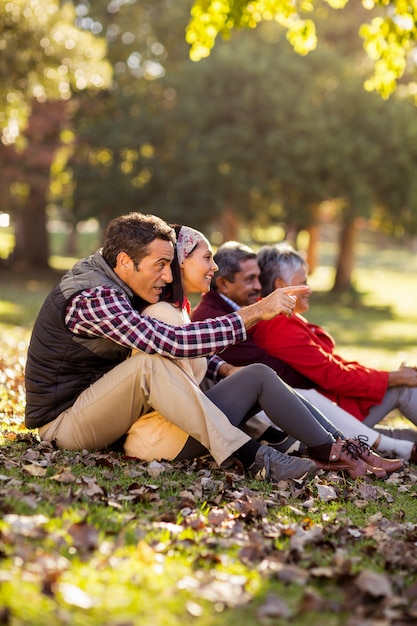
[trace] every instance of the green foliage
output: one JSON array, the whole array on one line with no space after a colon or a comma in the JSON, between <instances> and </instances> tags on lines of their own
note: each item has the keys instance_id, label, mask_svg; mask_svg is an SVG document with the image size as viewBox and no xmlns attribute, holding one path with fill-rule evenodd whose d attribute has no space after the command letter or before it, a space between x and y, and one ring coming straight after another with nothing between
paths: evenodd
<instances>
[{"instance_id":1,"label":"green foliage","mask_svg":"<svg viewBox=\"0 0 417 626\"><path fill-rule=\"evenodd\" d=\"M74 217L79 220L95 213L103 223L120 212L120 206L145 208L171 221L187 222L199 228L215 229L226 211L233 211L242 221L262 227L274 220L295 228L315 223L317 216L317 205L324 200L341 198L342 218L367 217L378 201L379 220L400 225L403 217L410 232L416 222L413 172L415 160L415 120L413 104L395 99L388 102L363 91L359 57L360 43L352 36L363 14L339 15L330 23L329 9L320 14L318 24L322 43L315 52L303 59L292 53L278 26L266 22L254 33L236 33L229 43L217 46L209 58L198 64L187 61L183 49L173 46L165 49L163 64L165 74L147 87L143 79L126 89L126 72L120 75L112 95L83 99L74 122L78 138L68 169L74 183ZM129 51L117 41L109 46L109 54L118 68ZM166 36L165 19L153 14L149 26L154 36ZM171 29L179 35L183 27L185 12L172 13ZM136 35L136 49L145 57L149 56L147 39L142 40L140 31ZM122 31L133 9L116 16ZM393 162L384 155L393 155L395 145L402 145L401 158ZM169 4L159 13L165 17Z\"/></svg>"},{"instance_id":2,"label":"green foliage","mask_svg":"<svg viewBox=\"0 0 417 626\"><path fill-rule=\"evenodd\" d=\"M196 61L208 56L214 46L217 34L229 39L232 30L238 28L253 28L262 20L275 20L287 29L287 36L295 51L304 55L316 47L315 26L313 19L305 19L305 13L317 16L322 2L311 0L295 3L290 0L259 0L255 2L246 0L195 0L187 30L187 41L191 45L190 58ZM385 98L395 91L398 81L403 75L406 69L407 59L415 44L417 32L417 6L414 0L378 0L370 2L363 0L363 6L376 16L369 22L363 23L359 31L364 40L364 47L374 64L374 75L365 82L365 89L376 90ZM334 9L343 9L347 12L352 9L347 0L325 0Z\"/></svg>"},{"instance_id":3,"label":"green foliage","mask_svg":"<svg viewBox=\"0 0 417 626\"><path fill-rule=\"evenodd\" d=\"M13 143L17 134L15 126L22 127L30 111L30 101L34 99L40 101L47 99L68 99L73 91L78 91L86 88L101 89L110 83L111 69L105 57L106 51L105 41L74 26L75 12L72 2L61 3L56 0L37 0L31 3L24 0L12 0L0 3L0 26L2 34L0 72L0 128L6 133L4 143Z\"/></svg>"},{"instance_id":4,"label":"green foliage","mask_svg":"<svg viewBox=\"0 0 417 626\"><path fill-rule=\"evenodd\" d=\"M218 43L210 56L197 64L190 61L184 35L191 4L164 0L107 4L97 1L75 3L75 27L90 40L106 40L107 58L113 69L113 80L108 90L89 89L72 96L70 122L63 111L61 123L65 127L59 145L59 126L50 145L37 139L47 133L42 125L53 118L39 111L39 118L27 140L28 154L4 155L4 185L12 164L13 192L5 201L18 223L19 255L31 256L29 266L48 252L40 231L44 225L45 206L73 225L94 215L103 227L113 216L134 209L155 212L170 221L185 222L211 232L224 230L227 215L245 227L263 229L273 223L294 231L317 223L320 202L334 202L333 216L342 226L360 217L374 217L374 224L399 236L416 231L415 153L417 124L412 103L396 98L385 101L363 90L362 84L367 68L358 31L366 13L360 4L349 3L344 11L335 11L326 3L281 3L295 29L302 23L290 17L297 5L307 14L313 12L319 40L318 48L302 58L294 53L285 38L286 30L273 20L265 20L252 32L232 30L229 43ZM230 26L257 11L270 10L272 16L275 3L234 2ZM47 199L49 168L46 163L47 148L51 160L55 150L51 193ZM229 5L203 5L210 10ZM41 181L41 191L33 189Z\"/></svg>"},{"instance_id":5,"label":"green foliage","mask_svg":"<svg viewBox=\"0 0 417 626\"><path fill-rule=\"evenodd\" d=\"M316 47L315 25L311 20L301 18L300 14L311 10L312 3L308 1L301 2L299 8L290 0L259 0L255 3L242 0L227 0L220 2L212 2L208 0L196 0L191 11L191 21L187 28L186 41L191 44L190 58L195 61L208 56L215 43L216 38L219 33L225 38L229 37L232 29L244 27L254 28L262 20L274 20L288 29L288 39L299 54L306 54ZM342 1L338 4L346 4Z\"/></svg>"}]
</instances>

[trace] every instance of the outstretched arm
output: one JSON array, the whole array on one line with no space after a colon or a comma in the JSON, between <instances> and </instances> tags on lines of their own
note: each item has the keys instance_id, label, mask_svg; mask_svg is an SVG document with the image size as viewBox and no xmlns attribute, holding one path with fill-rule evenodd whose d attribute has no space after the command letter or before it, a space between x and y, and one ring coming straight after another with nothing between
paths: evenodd
<instances>
[{"instance_id":1,"label":"outstretched arm","mask_svg":"<svg viewBox=\"0 0 417 626\"><path fill-rule=\"evenodd\" d=\"M246 328L247 329L260 320L269 320L280 314L290 316L293 312L296 302L296 296L309 290L309 287L305 285L293 286L277 289L267 296L254 304L241 308L238 312L243 321Z\"/></svg>"}]
</instances>

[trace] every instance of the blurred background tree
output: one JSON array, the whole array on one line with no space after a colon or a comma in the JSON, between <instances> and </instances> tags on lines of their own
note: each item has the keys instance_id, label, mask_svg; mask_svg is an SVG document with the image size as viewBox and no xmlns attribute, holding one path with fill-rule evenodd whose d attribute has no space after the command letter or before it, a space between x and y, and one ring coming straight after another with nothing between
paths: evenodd
<instances>
[{"instance_id":1,"label":"blurred background tree","mask_svg":"<svg viewBox=\"0 0 417 626\"><path fill-rule=\"evenodd\" d=\"M256 30L234 30L227 42L219 40L209 56L196 63L189 59L190 48L185 39L192 1L155 0L151 2L75 1L74 29L106 45L106 58L113 71L110 83L67 91L64 123L49 138L53 157L44 190L43 209L69 224L73 235L79 223L95 217L102 228L112 216L135 209L158 214L169 221L183 222L205 230L217 244L226 239L245 237L255 243L263 243L272 225L274 236L289 237L296 242L299 231L310 231L309 264L315 266L318 227L324 217L339 225L340 243L334 289L351 288L357 231L364 219L394 236L412 235L417 229L415 176L417 120L408 82L387 100L362 88L370 67L358 31L365 18L361 4L349 4L344 11L333 12L327 2L315 2L315 24L319 45L307 57L295 54L282 26L272 21L263 21ZM18 173L7 182L15 194L15 211L36 215L26 200L28 174L17 167ZM46 131L38 138L47 143ZM52 123L52 113L44 116Z\"/></svg>"},{"instance_id":2,"label":"blurred background tree","mask_svg":"<svg viewBox=\"0 0 417 626\"><path fill-rule=\"evenodd\" d=\"M0 189L4 209L11 214L16 233L16 244L13 255L14 263L27 267L47 267L49 252L46 230L46 214L51 166L61 141L60 133L67 126L67 116L72 96L87 88L98 90L109 84L112 69L106 58L106 41L75 26L75 10L72 3L55 0L11 0L0 4L1 55L0 60L0 166L1 170Z\"/></svg>"}]
</instances>

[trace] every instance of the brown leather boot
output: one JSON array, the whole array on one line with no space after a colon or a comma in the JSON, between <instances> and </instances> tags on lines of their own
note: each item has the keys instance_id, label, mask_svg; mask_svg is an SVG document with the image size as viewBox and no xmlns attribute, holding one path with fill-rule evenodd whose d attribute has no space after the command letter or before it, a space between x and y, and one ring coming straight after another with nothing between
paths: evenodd
<instances>
[{"instance_id":1,"label":"brown leather boot","mask_svg":"<svg viewBox=\"0 0 417 626\"><path fill-rule=\"evenodd\" d=\"M367 438L360 435L356 438L347 440L356 448L357 456L371 466L384 469L388 473L396 472L402 469L404 465L403 459L386 459L381 457L375 452L374 452L366 442Z\"/></svg>"},{"instance_id":2,"label":"brown leather boot","mask_svg":"<svg viewBox=\"0 0 417 626\"><path fill-rule=\"evenodd\" d=\"M344 440L338 439L336 443L308 448L308 454L316 464L318 469L323 469L326 471L344 471L348 472L349 476L354 479L368 475L368 471L374 473L378 478L382 478L386 476L385 470L371 467L361 459L358 456L354 445Z\"/></svg>"}]
</instances>

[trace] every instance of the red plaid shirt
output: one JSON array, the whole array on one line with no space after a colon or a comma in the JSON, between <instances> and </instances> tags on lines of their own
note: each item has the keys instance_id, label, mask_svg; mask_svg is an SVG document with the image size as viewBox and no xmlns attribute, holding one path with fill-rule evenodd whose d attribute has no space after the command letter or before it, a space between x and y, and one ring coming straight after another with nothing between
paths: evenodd
<instances>
[{"instance_id":1,"label":"red plaid shirt","mask_svg":"<svg viewBox=\"0 0 417 626\"><path fill-rule=\"evenodd\" d=\"M215 379L219 368L223 361L215 353L230 345L246 339L246 331L242 319L236 312L208 321L191 323L184 326L173 327L155 319L141 314L133 308L129 300L118 290L106 286L85 290L73 296L66 309L65 322L69 330L75 334L84 336L105 337L125 347L140 350L149 354L157 353L163 356L177 358L187 358L209 356L207 376Z\"/></svg>"}]
</instances>

